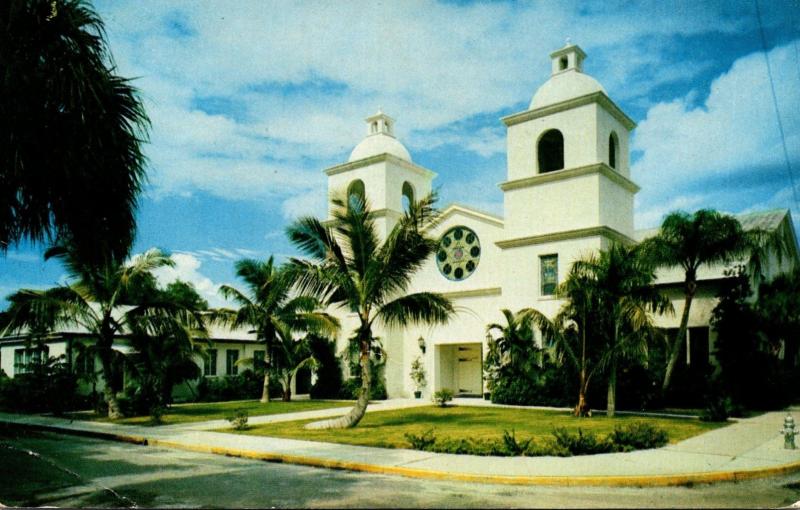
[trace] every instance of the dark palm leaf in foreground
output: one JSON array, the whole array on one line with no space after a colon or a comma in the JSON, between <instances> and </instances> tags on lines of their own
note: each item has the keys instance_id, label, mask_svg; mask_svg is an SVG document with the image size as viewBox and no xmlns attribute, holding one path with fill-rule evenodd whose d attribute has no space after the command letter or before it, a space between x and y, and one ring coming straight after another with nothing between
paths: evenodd
<instances>
[{"instance_id":1,"label":"dark palm leaf in foreground","mask_svg":"<svg viewBox=\"0 0 800 510\"><path fill-rule=\"evenodd\" d=\"M0 7L0 248L4 251L24 239L40 242L60 235L70 242L83 260L101 265L109 257L120 263L125 259L134 237L137 196L143 183L145 159L139 147L146 137L148 121L135 89L127 81L117 75L106 44L102 21L88 4L80 0L5 0Z\"/></svg>"}]
</instances>

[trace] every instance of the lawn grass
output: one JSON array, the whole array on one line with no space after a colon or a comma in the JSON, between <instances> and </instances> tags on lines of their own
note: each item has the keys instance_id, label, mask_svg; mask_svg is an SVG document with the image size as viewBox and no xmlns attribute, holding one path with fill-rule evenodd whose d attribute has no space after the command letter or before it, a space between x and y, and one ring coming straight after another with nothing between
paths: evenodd
<instances>
[{"instance_id":1,"label":"lawn grass","mask_svg":"<svg viewBox=\"0 0 800 510\"><path fill-rule=\"evenodd\" d=\"M661 418L631 416L576 418L566 411L553 411L522 409L475 407L456 407L442 408L432 406L418 408L368 413L356 428L341 430L304 430L303 425L315 420L307 420L258 425L237 433L390 448L410 448L405 433L420 434L432 428L438 438L502 439L504 430L514 430L517 438L534 437L538 442L551 437L555 428L565 428L573 432L580 428L585 432L593 432L600 436L612 432L616 426L641 421L660 427L668 432L670 444L716 428L725 424L704 422L695 419Z\"/></svg>"},{"instance_id":2,"label":"lawn grass","mask_svg":"<svg viewBox=\"0 0 800 510\"><path fill-rule=\"evenodd\" d=\"M246 410L250 417L299 412L305 411L352 406L353 402L338 401L302 400L286 402L280 401L272 401L268 403L262 403L257 400L245 400L239 401L187 404L175 405L167 409L162 416L162 424L167 425L225 419L239 409ZM130 425L152 425L150 416L140 416L111 420L106 416L89 413L75 413L68 416L70 419L109 422Z\"/></svg>"}]
</instances>

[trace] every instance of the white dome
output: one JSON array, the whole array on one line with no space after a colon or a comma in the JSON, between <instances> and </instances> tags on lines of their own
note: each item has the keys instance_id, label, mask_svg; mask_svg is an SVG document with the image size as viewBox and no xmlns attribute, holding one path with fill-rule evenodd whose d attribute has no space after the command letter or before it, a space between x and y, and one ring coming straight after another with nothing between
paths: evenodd
<instances>
[{"instance_id":1,"label":"white dome","mask_svg":"<svg viewBox=\"0 0 800 510\"><path fill-rule=\"evenodd\" d=\"M383 133L377 133L368 136L355 147L348 158L348 162L351 162L378 155L386 153L397 157L406 161L411 162L411 156L407 149L397 139L390 135Z\"/></svg>"},{"instance_id":2,"label":"white dome","mask_svg":"<svg viewBox=\"0 0 800 510\"><path fill-rule=\"evenodd\" d=\"M540 108L597 92L606 92L600 83L592 77L573 69L568 70L555 74L537 90L532 99L529 109L535 109Z\"/></svg>"}]
</instances>

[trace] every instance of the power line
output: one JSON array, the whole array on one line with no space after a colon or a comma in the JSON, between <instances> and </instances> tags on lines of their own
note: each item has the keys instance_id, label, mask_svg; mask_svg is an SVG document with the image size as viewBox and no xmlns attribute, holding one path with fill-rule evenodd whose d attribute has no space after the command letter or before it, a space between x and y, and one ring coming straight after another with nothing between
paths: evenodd
<instances>
[{"instance_id":1,"label":"power line","mask_svg":"<svg viewBox=\"0 0 800 510\"><path fill-rule=\"evenodd\" d=\"M758 22L764 57L767 65L767 70L778 127L782 141L782 145L784 156L793 196L796 208L800 212L800 201L798 198L797 190L794 181L793 173L787 147L785 135L780 114L771 67L767 52L767 44L758 0L754 0L755 8Z\"/></svg>"}]
</instances>

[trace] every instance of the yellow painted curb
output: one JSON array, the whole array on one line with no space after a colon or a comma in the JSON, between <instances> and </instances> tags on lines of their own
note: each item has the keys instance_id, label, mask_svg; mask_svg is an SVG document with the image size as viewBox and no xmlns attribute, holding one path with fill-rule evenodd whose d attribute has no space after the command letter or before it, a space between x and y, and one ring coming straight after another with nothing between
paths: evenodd
<instances>
[{"instance_id":1,"label":"yellow painted curb","mask_svg":"<svg viewBox=\"0 0 800 510\"><path fill-rule=\"evenodd\" d=\"M423 479L492 484L565 486L602 486L631 487L679 486L694 484L739 481L762 478L800 471L800 462L747 470L704 472L663 475L534 476L487 475L467 473L459 473L394 466L387 466L303 456L191 444L108 432L69 429L56 426L7 422L13 425L62 433L153 446L158 446L202 453L206 453L271 462L390 475L395 475Z\"/></svg>"},{"instance_id":2,"label":"yellow painted curb","mask_svg":"<svg viewBox=\"0 0 800 510\"><path fill-rule=\"evenodd\" d=\"M457 481L492 484L567 486L677 486L693 484L749 480L800 471L800 462L749 470L707 472L667 475L609 475L587 476L512 476L459 473L394 466L383 466L371 464L311 457L198 445L190 445L177 442L151 439L147 444L191 451L273 462L345 470L445 481Z\"/></svg>"}]
</instances>

